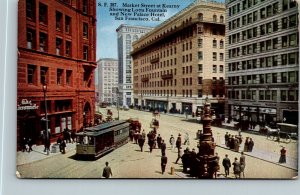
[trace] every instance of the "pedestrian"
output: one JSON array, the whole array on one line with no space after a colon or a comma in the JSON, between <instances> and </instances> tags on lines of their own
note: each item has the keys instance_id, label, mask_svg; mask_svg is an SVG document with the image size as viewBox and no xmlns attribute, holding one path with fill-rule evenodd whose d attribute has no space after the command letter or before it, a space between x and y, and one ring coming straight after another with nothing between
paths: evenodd
<instances>
[{"instance_id":1,"label":"pedestrian","mask_svg":"<svg viewBox=\"0 0 300 195\"><path fill-rule=\"evenodd\" d=\"M254 144L254 143L251 137L248 144L248 152L252 152Z\"/></svg>"},{"instance_id":2,"label":"pedestrian","mask_svg":"<svg viewBox=\"0 0 300 195\"><path fill-rule=\"evenodd\" d=\"M286 151L285 147L281 147L283 148L280 150L280 156L279 163L286 163Z\"/></svg>"},{"instance_id":3,"label":"pedestrian","mask_svg":"<svg viewBox=\"0 0 300 195\"><path fill-rule=\"evenodd\" d=\"M187 131L185 134L185 138L184 145L189 145L190 144L189 141L189 135Z\"/></svg>"},{"instance_id":4,"label":"pedestrian","mask_svg":"<svg viewBox=\"0 0 300 195\"><path fill-rule=\"evenodd\" d=\"M176 162L175 160L175 164L177 164L178 160L181 159L181 158L183 154L182 148L181 146L178 150L178 156Z\"/></svg>"},{"instance_id":5,"label":"pedestrian","mask_svg":"<svg viewBox=\"0 0 300 195\"><path fill-rule=\"evenodd\" d=\"M169 142L171 146L171 150L173 151L175 147L175 139L172 134L169 140Z\"/></svg>"},{"instance_id":6,"label":"pedestrian","mask_svg":"<svg viewBox=\"0 0 300 195\"><path fill-rule=\"evenodd\" d=\"M220 170L219 162L220 160L220 156L219 158L218 153L215 153L215 160L213 162L214 166L213 167L215 168L214 173L216 179L217 177L217 172L221 171Z\"/></svg>"},{"instance_id":7,"label":"pedestrian","mask_svg":"<svg viewBox=\"0 0 300 195\"><path fill-rule=\"evenodd\" d=\"M33 141L30 137L28 140L28 151L29 153L34 150L32 148L33 144Z\"/></svg>"},{"instance_id":8,"label":"pedestrian","mask_svg":"<svg viewBox=\"0 0 300 195\"><path fill-rule=\"evenodd\" d=\"M176 141L176 146L179 152L179 148L181 147L182 140L181 139L181 134L179 134Z\"/></svg>"},{"instance_id":9,"label":"pedestrian","mask_svg":"<svg viewBox=\"0 0 300 195\"><path fill-rule=\"evenodd\" d=\"M229 174L229 170L231 166L231 162L229 158L228 159L228 154L226 154L224 160L223 158L222 164L225 170L225 176L226 178Z\"/></svg>"},{"instance_id":10,"label":"pedestrian","mask_svg":"<svg viewBox=\"0 0 300 195\"><path fill-rule=\"evenodd\" d=\"M228 145L229 135L227 131L224 137L225 139L225 144L228 148Z\"/></svg>"},{"instance_id":11,"label":"pedestrian","mask_svg":"<svg viewBox=\"0 0 300 195\"><path fill-rule=\"evenodd\" d=\"M235 161L233 163L233 169L235 177L236 178L240 178L240 171L241 173L240 162L239 163L238 158L235 157Z\"/></svg>"},{"instance_id":12,"label":"pedestrian","mask_svg":"<svg viewBox=\"0 0 300 195\"><path fill-rule=\"evenodd\" d=\"M164 154L161 158L161 168L162 174L164 174L167 163L167 158Z\"/></svg>"},{"instance_id":13,"label":"pedestrian","mask_svg":"<svg viewBox=\"0 0 300 195\"><path fill-rule=\"evenodd\" d=\"M245 162L245 157L244 152L241 152L240 161L240 168L241 170L240 171L243 177L244 178L245 178L244 171L246 163Z\"/></svg>"},{"instance_id":14,"label":"pedestrian","mask_svg":"<svg viewBox=\"0 0 300 195\"><path fill-rule=\"evenodd\" d=\"M138 140L138 143L140 147L141 151L142 152L143 152L143 148L145 140L143 137L144 136L140 136Z\"/></svg>"},{"instance_id":15,"label":"pedestrian","mask_svg":"<svg viewBox=\"0 0 300 195\"><path fill-rule=\"evenodd\" d=\"M244 145L244 152L248 152L249 144L249 137L246 137L246 139Z\"/></svg>"},{"instance_id":16,"label":"pedestrian","mask_svg":"<svg viewBox=\"0 0 300 195\"><path fill-rule=\"evenodd\" d=\"M157 143L159 150L161 148L162 138L159 133L157 139L156 137L157 141Z\"/></svg>"},{"instance_id":17,"label":"pedestrian","mask_svg":"<svg viewBox=\"0 0 300 195\"><path fill-rule=\"evenodd\" d=\"M60 150L62 154L65 154L66 142L65 140L62 140L60 144Z\"/></svg>"},{"instance_id":18,"label":"pedestrian","mask_svg":"<svg viewBox=\"0 0 300 195\"><path fill-rule=\"evenodd\" d=\"M190 156L189 152L189 148L186 148L186 150L184 150L184 153L181 158L183 166L183 172L187 173L185 172L187 172L187 168L189 167L189 158L190 158L189 154Z\"/></svg>"},{"instance_id":19,"label":"pedestrian","mask_svg":"<svg viewBox=\"0 0 300 195\"><path fill-rule=\"evenodd\" d=\"M161 150L162 156L166 155L165 150L166 152L166 143L165 145L164 140L162 140L161 146Z\"/></svg>"},{"instance_id":20,"label":"pedestrian","mask_svg":"<svg viewBox=\"0 0 300 195\"><path fill-rule=\"evenodd\" d=\"M111 169L109 165L108 167L109 163L107 162L104 164L106 165L104 169L103 170L102 176L105 178L108 178L113 175Z\"/></svg>"},{"instance_id":21,"label":"pedestrian","mask_svg":"<svg viewBox=\"0 0 300 195\"><path fill-rule=\"evenodd\" d=\"M21 151L23 152L27 151L27 140L24 136L21 142Z\"/></svg>"}]
</instances>

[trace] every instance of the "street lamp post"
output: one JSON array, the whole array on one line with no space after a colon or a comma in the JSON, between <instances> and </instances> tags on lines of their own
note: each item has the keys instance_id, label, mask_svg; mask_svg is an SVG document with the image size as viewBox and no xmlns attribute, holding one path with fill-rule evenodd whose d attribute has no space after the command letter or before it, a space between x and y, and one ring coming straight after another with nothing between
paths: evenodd
<instances>
[{"instance_id":1,"label":"street lamp post","mask_svg":"<svg viewBox=\"0 0 300 195\"><path fill-rule=\"evenodd\" d=\"M116 88L116 91L117 95L116 93L117 97L117 109L118 115L117 120L119 120L119 88Z\"/></svg>"},{"instance_id":2,"label":"street lamp post","mask_svg":"<svg viewBox=\"0 0 300 195\"><path fill-rule=\"evenodd\" d=\"M48 122L47 107L46 95L47 89L47 84L43 84L42 88L43 90L44 95L45 111L45 118L46 128L45 132L46 136L45 141L45 148L47 152L47 155L49 155L49 139L48 126Z\"/></svg>"}]
</instances>

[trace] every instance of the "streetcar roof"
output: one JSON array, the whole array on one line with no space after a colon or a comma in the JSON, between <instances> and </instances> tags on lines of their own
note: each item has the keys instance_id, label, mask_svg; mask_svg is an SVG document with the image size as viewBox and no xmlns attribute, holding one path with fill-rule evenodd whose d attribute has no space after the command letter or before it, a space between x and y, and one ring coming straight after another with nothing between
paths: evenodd
<instances>
[{"instance_id":1,"label":"streetcar roof","mask_svg":"<svg viewBox=\"0 0 300 195\"><path fill-rule=\"evenodd\" d=\"M277 125L286 126L293 127L297 127L297 125L286 123L277 123Z\"/></svg>"},{"instance_id":2,"label":"streetcar roof","mask_svg":"<svg viewBox=\"0 0 300 195\"><path fill-rule=\"evenodd\" d=\"M97 136L111 131L115 131L126 127L129 127L129 123L125 121L121 120L123 121L114 121L105 123L92 127L85 128L83 132L78 133L75 135L82 136Z\"/></svg>"}]
</instances>

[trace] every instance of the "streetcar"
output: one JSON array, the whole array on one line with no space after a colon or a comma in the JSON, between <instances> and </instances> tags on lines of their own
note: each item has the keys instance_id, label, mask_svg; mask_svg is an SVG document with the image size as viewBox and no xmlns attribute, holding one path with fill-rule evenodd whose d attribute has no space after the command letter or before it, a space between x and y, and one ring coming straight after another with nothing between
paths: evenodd
<instances>
[{"instance_id":1,"label":"streetcar","mask_svg":"<svg viewBox=\"0 0 300 195\"><path fill-rule=\"evenodd\" d=\"M106 154L123 145L128 142L129 134L129 126L130 124L126 121L121 121L117 120L119 121L114 121L105 123L92 127L85 128L83 132L76 133L77 138L76 153L76 157L79 159L95 159Z\"/></svg>"}]
</instances>

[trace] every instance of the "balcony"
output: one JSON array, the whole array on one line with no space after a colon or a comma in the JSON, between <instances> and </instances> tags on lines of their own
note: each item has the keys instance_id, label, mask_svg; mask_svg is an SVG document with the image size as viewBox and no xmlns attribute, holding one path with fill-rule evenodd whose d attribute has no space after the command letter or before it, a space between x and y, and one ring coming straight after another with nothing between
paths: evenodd
<instances>
[{"instance_id":1,"label":"balcony","mask_svg":"<svg viewBox=\"0 0 300 195\"><path fill-rule=\"evenodd\" d=\"M160 78L165 79L172 79L173 78L173 74L165 74L160 76L162 77Z\"/></svg>"},{"instance_id":2,"label":"balcony","mask_svg":"<svg viewBox=\"0 0 300 195\"><path fill-rule=\"evenodd\" d=\"M148 82L149 81L149 77L145 77L140 80L143 82Z\"/></svg>"}]
</instances>

